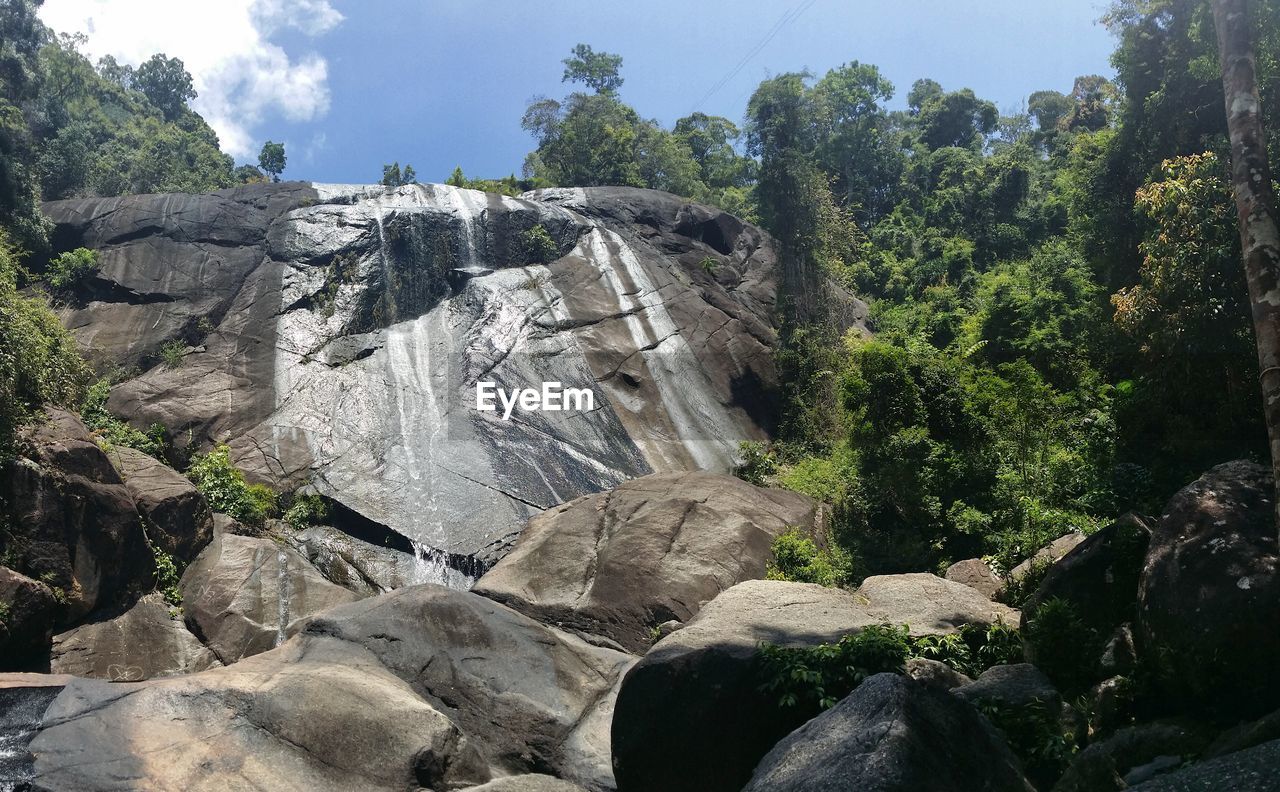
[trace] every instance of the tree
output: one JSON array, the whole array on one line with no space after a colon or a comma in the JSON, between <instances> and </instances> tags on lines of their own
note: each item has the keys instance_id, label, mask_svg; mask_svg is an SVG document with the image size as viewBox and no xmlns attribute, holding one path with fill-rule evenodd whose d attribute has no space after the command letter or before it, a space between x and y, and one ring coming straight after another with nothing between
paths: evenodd
<instances>
[{"instance_id":1,"label":"tree","mask_svg":"<svg viewBox=\"0 0 1280 792\"><path fill-rule=\"evenodd\" d=\"M283 143L267 141L263 146L259 155L259 166L261 170L270 175L274 182L279 182L279 175L286 167L286 157Z\"/></svg>"},{"instance_id":2,"label":"tree","mask_svg":"<svg viewBox=\"0 0 1280 792\"><path fill-rule=\"evenodd\" d=\"M383 175L380 183L386 187L396 187L403 183L399 163L395 163L383 166Z\"/></svg>"},{"instance_id":3,"label":"tree","mask_svg":"<svg viewBox=\"0 0 1280 792\"><path fill-rule=\"evenodd\" d=\"M1035 121L1039 132L1049 132L1057 129L1061 120L1069 114L1075 105L1071 98L1057 91L1047 90L1033 92L1027 99L1027 111Z\"/></svg>"},{"instance_id":4,"label":"tree","mask_svg":"<svg viewBox=\"0 0 1280 792\"><path fill-rule=\"evenodd\" d=\"M619 74L623 58L619 55L603 52L595 53L589 45L579 43L573 49L573 55L563 61L565 68L561 82L581 82L594 90L597 94L615 94L624 81Z\"/></svg>"},{"instance_id":5,"label":"tree","mask_svg":"<svg viewBox=\"0 0 1280 792\"><path fill-rule=\"evenodd\" d=\"M1258 356L1265 420L1268 432L1277 494L1275 506L1280 525L1280 229L1262 122L1255 58L1251 42L1247 0L1214 0L1213 8L1218 40L1227 122L1231 144L1232 174L1245 272L1249 290Z\"/></svg>"},{"instance_id":6,"label":"tree","mask_svg":"<svg viewBox=\"0 0 1280 792\"><path fill-rule=\"evenodd\" d=\"M411 164L406 164L402 172L401 179L401 184L408 185L417 184L416 172Z\"/></svg>"},{"instance_id":7,"label":"tree","mask_svg":"<svg viewBox=\"0 0 1280 792\"><path fill-rule=\"evenodd\" d=\"M130 78L130 85L143 93L152 104L162 111L166 120L171 121L179 117L186 106L186 102L197 97L190 74L186 71L183 62L177 58L168 58L162 53L158 53L140 65Z\"/></svg>"},{"instance_id":8,"label":"tree","mask_svg":"<svg viewBox=\"0 0 1280 792\"><path fill-rule=\"evenodd\" d=\"M445 182L448 185L461 188L466 186L466 178L461 167L457 165L454 170Z\"/></svg>"}]
</instances>

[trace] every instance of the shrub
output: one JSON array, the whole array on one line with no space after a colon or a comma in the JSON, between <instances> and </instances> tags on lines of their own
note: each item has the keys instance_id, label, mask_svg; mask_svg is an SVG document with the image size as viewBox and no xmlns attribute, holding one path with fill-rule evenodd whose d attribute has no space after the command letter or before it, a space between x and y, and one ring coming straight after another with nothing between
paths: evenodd
<instances>
[{"instance_id":1,"label":"shrub","mask_svg":"<svg viewBox=\"0 0 1280 792\"><path fill-rule=\"evenodd\" d=\"M1054 563L1047 558L1033 558L1028 569L1023 575L1009 578L995 597L998 601L1020 609L1036 592Z\"/></svg>"},{"instance_id":2,"label":"shrub","mask_svg":"<svg viewBox=\"0 0 1280 792\"><path fill-rule=\"evenodd\" d=\"M766 579L813 583L829 587L841 585L849 580L852 563L847 553L837 547L819 548L813 540L798 529L790 529L777 537L772 544L773 559L766 565Z\"/></svg>"},{"instance_id":3,"label":"shrub","mask_svg":"<svg viewBox=\"0 0 1280 792\"><path fill-rule=\"evenodd\" d=\"M1103 647L1103 640L1084 620L1070 601L1057 597L1044 600L1028 618L1024 638L1031 648L1035 664L1046 673L1064 693L1079 693L1089 686Z\"/></svg>"},{"instance_id":4,"label":"shrub","mask_svg":"<svg viewBox=\"0 0 1280 792\"><path fill-rule=\"evenodd\" d=\"M1010 626L997 622L989 626L972 624L963 626L956 634L911 638L907 626L896 627L886 624L868 627L844 636L837 643L791 649L763 643L760 654L764 692L778 694L778 703L783 709L802 708L811 715L831 706L848 694L867 677L880 672L902 672L907 659L923 657L946 663L960 672L975 676L995 665L1022 661L1022 647L1018 632Z\"/></svg>"},{"instance_id":5,"label":"shrub","mask_svg":"<svg viewBox=\"0 0 1280 792\"><path fill-rule=\"evenodd\" d=\"M186 349L186 345L180 341L175 339L167 342L161 346L160 351L161 356L165 364L170 368L176 368L182 365Z\"/></svg>"},{"instance_id":6,"label":"shrub","mask_svg":"<svg viewBox=\"0 0 1280 792\"><path fill-rule=\"evenodd\" d=\"M89 371L74 341L42 298L25 296L17 290L17 266L15 256L4 234L0 231L0 458L12 453L15 430L38 414L45 403L72 408L80 403Z\"/></svg>"},{"instance_id":7,"label":"shrub","mask_svg":"<svg viewBox=\"0 0 1280 792\"><path fill-rule=\"evenodd\" d=\"M54 291L66 291L85 281L98 271L97 252L82 247L61 254L51 260L45 273L48 284Z\"/></svg>"},{"instance_id":8,"label":"shrub","mask_svg":"<svg viewBox=\"0 0 1280 792\"><path fill-rule=\"evenodd\" d=\"M88 389L85 400L81 407L81 417L88 428L98 433L103 441L110 445L130 447L157 458L161 456L164 445L164 427L154 423L148 433L142 432L115 417L107 410L106 405L110 391L110 385L106 378L98 381Z\"/></svg>"},{"instance_id":9,"label":"shrub","mask_svg":"<svg viewBox=\"0 0 1280 792\"><path fill-rule=\"evenodd\" d=\"M760 686L763 692L777 694L779 705L784 708L799 707L813 712L831 707L869 676L883 672L901 672L911 650L907 626L878 625L866 627L858 632L843 636L837 643L800 648L786 648L765 644L759 649L765 682Z\"/></svg>"},{"instance_id":10,"label":"shrub","mask_svg":"<svg viewBox=\"0 0 1280 792\"><path fill-rule=\"evenodd\" d=\"M733 475L747 482L757 486L764 486L768 478L776 473L778 466L776 455L766 443L751 441L742 441L739 446L739 454L740 458L733 468Z\"/></svg>"},{"instance_id":11,"label":"shrub","mask_svg":"<svg viewBox=\"0 0 1280 792\"><path fill-rule=\"evenodd\" d=\"M1060 777L1075 754L1078 748L1076 735L1064 728L1061 711L1037 700L1019 707L1003 706L993 701L981 702L978 707L993 724L1002 731L1010 747L1022 762L1030 779L1041 789L1048 789Z\"/></svg>"},{"instance_id":12,"label":"shrub","mask_svg":"<svg viewBox=\"0 0 1280 792\"><path fill-rule=\"evenodd\" d=\"M277 495L271 488L261 484L249 485L243 473L231 463L227 446L219 445L212 452L195 456L185 474L206 497L211 509L228 515L249 525L261 526L267 518L275 514Z\"/></svg>"},{"instance_id":13,"label":"shrub","mask_svg":"<svg viewBox=\"0 0 1280 792\"><path fill-rule=\"evenodd\" d=\"M301 494L294 497L292 505L285 513L284 520L298 530L310 525L320 524L330 517L330 508L328 502L321 496L317 494Z\"/></svg>"},{"instance_id":14,"label":"shrub","mask_svg":"<svg viewBox=\"0 0 1280 792\"><path fill-rule=\"evenodd\" d=\"M157 546L152 545L155 562L155 590L161 593L168 603L176 607L182 604L182 596L178 585L180 580L180 571L177 564L172 557Z\"/></svg>"},{"instance_id":15,"label":"shrub","mask_svg":"<svg viewBox=\"0 0 1280 792\"><path fill-rule=\"evenodd\" d=\"M555 260L559 255L558 245L544 226L540 224L536 224L524 232L523 241L527 259L532 263L544 264Z\"/></svg>"}]
</instances>

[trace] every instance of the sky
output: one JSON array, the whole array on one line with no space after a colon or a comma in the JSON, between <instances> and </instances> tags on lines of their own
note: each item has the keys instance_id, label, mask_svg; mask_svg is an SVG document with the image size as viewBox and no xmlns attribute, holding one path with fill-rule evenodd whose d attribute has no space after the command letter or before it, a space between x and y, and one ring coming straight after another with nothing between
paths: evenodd
<instances>
[{"instance_id":1,"label":"sky","mask_svg":"<svg viewBox=\"0 0 1280 792\"><path fill-rule=\"evenodd\" d=\"M537 0L45 0L40 17L56 31L87 33L86 53L136 65L157 51L183 59L200 94L193 104L218 133L222 147L240 163L254 162L263 140L284 141L289 162L284 177L325 182L376 183L386 162L412 163L421 181L443 181L457 165L473 178L517 174L533 142L518 125L525 106L535 96L563 97L571 88L561 82L562 60L579 41L623 56L621 99L668 126L695 109L741 122L750 93L765 77L806 69L816 75L853 60L877 65L898 90L891 106L901 107L913 80L930 76L949 90L968 87L1006 111L1018 109L1033 90L1069 91L1078 74L1113 74L1108 60L1115 42L1098 20L1106 9L1103 0Z\"/></svg>"}]
</instances>

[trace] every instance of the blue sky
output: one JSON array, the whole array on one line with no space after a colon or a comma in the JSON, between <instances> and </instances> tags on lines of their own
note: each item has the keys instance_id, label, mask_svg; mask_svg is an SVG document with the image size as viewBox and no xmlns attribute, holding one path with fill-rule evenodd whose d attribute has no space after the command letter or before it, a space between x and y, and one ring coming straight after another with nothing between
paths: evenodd
<instances>
[{"instance_id":1,"label":"blue sky","mask_svg":"<svg viewBox=\"0 0 1280 792\"><path fill-rule=\"evenodd\" d=\"M949 90L968 86L1003 109L1017 108L1031 91L1047 88L1068 91L1077 74L1112 74L1108 58L1115 42L1098 21L1106 6L1095 0L791 0L781 3L758 0L596 0L221 0L217 4L167 0L46 0L45 20L57 29L90 28L90 55L109 52L133 62L160 48L187 61L203 93L196 106L211 118L227 149L245 162L266 138L286 141L290 178L355 182L377 181L385 161L411 162L422 181L442 181L457 164L471 176L501 176L518 170L532 143L518 125L526 101L535 95L563 96L560 61L577 42L624 55L622 98L644 115L668 124L696 109L740 121L752 89L769 75L806 68L817 74L851 60L873 63L898 87L895 105L901 105L912 80L931 76Z\"/></svg>"}]
</instances>

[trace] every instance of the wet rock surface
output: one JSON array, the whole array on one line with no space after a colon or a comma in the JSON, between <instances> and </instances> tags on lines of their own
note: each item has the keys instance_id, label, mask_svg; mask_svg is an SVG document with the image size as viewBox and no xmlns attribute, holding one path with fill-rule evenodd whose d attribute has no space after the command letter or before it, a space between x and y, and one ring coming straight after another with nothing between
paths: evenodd
<instances>
[{"instance_id":1,"label":"wet rock surface","mask_svg":"<svg viewBox=\"0 0 1280 792\"><path fill-rule=\"evenodd\" d=\"M102 264L94 299L66 309L62 316L97 360L147 369L114 389L108 406L141 427L157 422L202 444L230 442L236 461L257 479L290 489L306 482L347 509L352 521L377 524L423 546L485 567L502 556L527 518L551 506L655 470L726 469L740 439L761 439L775 387L773 245L762 232L720 212L653 191L618 188L538 191L515 199L440 185L381 187L294 184L250 186L213 194L62 201L46 205L58 249L84 245L98 250ZM554 381L595 390L594 411L519 413L510 421L474 410L474 384L483 379L508 389ZM555 261L533 261L523 235L541 225L558 246ZM180 366L153 365L160 345L177 339L188 346ZM708 256L717 262L713 273L700 265Z\"/></svg>"}]
</instances>

